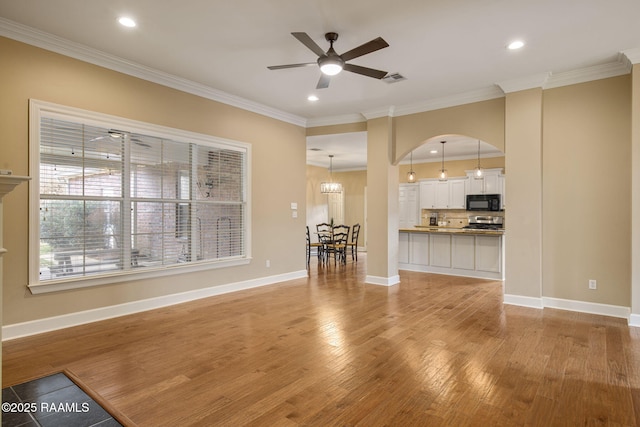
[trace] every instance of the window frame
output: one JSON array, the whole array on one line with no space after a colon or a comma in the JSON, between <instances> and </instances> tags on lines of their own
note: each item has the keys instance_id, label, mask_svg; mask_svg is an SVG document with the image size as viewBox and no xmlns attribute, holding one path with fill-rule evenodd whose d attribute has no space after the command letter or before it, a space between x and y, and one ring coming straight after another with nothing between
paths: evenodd
<instances>
[{"instance_id":1,"label":"window frame","mask_svg":"<svg viewBox=\"0 0 640 427\"><path fill-rule=\"evenodd\" d=\"M35 294L81 288L170 275L250 264L251 260L251 144L203 134L147 123L111 115L61 105L39 100L29 99L29 136L30 174L32 178L29 190L30 205L29 214L29 290ZM40 172L40 153L41 121L43 117L79 122L86 125L125 130L130 132L213 148L230 148L244 153L243 174L243 235L244 254L226 259L200 260L182 263L111 272L92 276L64 277L40 282Z\"/></svg>"}]
</instances>

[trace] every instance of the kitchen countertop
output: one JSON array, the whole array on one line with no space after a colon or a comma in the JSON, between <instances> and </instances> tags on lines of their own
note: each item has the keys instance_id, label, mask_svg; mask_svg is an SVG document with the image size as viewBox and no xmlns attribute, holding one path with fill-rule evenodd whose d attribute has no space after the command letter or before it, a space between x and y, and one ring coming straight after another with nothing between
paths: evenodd
<instances>
[{"instance_id":1,"label":"kitchen countertop","mask_svg":"<svg viewBox=\"0 0 640 427\"><path fill-rule=\"evenodd\" d=\"M409 228L400 228L398 232L407 232L430 233L439 233L462 234L487 235L495 235L497 236L505 234L505 229L499 230L471 229L448 227L426 226L416 226Z\"/></svg>"}]
</instances>

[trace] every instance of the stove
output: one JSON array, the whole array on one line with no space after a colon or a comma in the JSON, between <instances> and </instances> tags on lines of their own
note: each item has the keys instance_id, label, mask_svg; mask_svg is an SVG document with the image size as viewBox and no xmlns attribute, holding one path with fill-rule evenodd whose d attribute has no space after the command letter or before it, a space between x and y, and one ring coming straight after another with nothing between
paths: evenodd
<instances>
[{"instance_id":1,"label":"stove","mask_svg":"<svg viewBox=\"0 0 640 427\"><path fill-rule=\"evenodd\" d=\"M504 229L504 218L501 216L468 216L468 225L462 228L467 229L490 230L500 230Z\"/></svg>"}]
</instances>

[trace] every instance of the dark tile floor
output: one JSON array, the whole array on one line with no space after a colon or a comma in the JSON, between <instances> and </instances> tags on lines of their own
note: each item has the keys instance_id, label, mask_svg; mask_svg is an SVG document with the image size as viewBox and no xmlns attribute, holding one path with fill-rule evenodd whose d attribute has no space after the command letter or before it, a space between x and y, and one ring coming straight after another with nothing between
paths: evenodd
<instances>
[{"instance_id":1,"label":"dark tile floor","mask_svg":"<svg viewBox=\"0 0 640 427\"><path fill-rule=\"evenodd\" d=\"M47 427L101 427L122 426L114 418L84 392L63 373L56 374L11 387L2 390L2 427L34 427L38 426Z\"/></svg>"}]
</instances>

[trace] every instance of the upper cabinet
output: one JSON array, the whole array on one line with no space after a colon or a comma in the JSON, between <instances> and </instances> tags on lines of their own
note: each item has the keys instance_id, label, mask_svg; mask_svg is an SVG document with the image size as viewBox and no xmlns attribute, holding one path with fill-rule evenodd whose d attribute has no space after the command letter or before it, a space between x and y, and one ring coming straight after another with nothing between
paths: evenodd
<instances>
[{"instance_id":1,"label":"upper cabinet","mask_svg":"<svg viewBox=\"0 0 640 427\"><path fill-rule=\"evenodd\" d=\"M465 209L465 204L466 200L465 193L467 178L451 178L446 181L432 180L427 180L419 182L420 188L420 209Z\"/></svg>"},{"instance_id":2,"label":"upper cabinet","mask_svg":"<svg viewBox=\"0 0 640 427\"><path fill-rule=\"evenodd\" d=\"M449 179L449 209L466 209L466 184L468 179L463 178L459 179Z\"/></svg>"},{"instance_id":3,"label":"upper cabinet","mask_svg":"<svg viewBox=\"0 0 640 427\"><path fill-rule=\"evenodd\" d=\"M436 186L439 181L420 181L419 184L420 197L419 195L421 209L431 209L435 208L436 204Z\"/></svg>"},{"instance_id":4,"label":"upper cabinet","mask_svg":"<svg viewBox=\"0 0 640 427\"><path fill-rule=\"evenodd\" d=\"M477 179L475 176L475 171L466 171L468 179L467 190L467 194L502 194L503 180L501 179L502 173L502 168L495 168L493 169L483 169L483 178Z\"/></svg>"}]
</instances>

